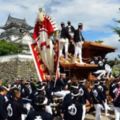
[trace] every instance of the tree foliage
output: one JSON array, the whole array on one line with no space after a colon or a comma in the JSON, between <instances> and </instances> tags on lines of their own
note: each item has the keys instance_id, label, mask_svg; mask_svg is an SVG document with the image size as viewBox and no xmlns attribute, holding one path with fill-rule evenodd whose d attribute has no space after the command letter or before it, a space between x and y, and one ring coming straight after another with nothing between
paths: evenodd
<instances>
[{"instance_id":1,"label":"tree foliage","mask_svg":"<svg viewBox=\"0 0 120 120\"><path fill-rule=\"evenodd\" d=\"M94 42L98 43L103 43L103 41L101 40L98 40Z\"/></svg>"},{"instance_id":2,"label":"tree foliage","mask_svg":"<svg viewBox=\"0 0 120 120\"><path fill-rule=\"evenodd\" d=\"M120 27L116 26L118 27L113 27L113 31L119 35L120 38ZM114 21L120 25L120 20L116 20ZM120 7L119 10L120 12Z\"/></svg>"},{"instance_id":3,"label":"tree foliage","mask_svg":"<svg viewBox=\"0 0 120 120\"><path fill-rule=\"evenodd\" d=\"M120 38L120 28L119 27L115 27L114 29L113 27L114 32L118 34Z\"/></svg>"},{"instance_id":4,"label":"tree foliage","mask_svg":"<svg viewBox=\"0 0 120 120\"><path fill-rule=\"evenodd\" d=\"M10 55L20 53L22 52L22 46L20 44L9 42L5 40L0 40L0 56L5 55Z\"/></svg>"}]
</instances>

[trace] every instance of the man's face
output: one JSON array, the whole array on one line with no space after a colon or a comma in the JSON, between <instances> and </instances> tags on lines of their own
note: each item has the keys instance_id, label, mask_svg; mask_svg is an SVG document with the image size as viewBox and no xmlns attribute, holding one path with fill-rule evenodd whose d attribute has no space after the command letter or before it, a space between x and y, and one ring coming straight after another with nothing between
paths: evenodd
<instances>
[{"instance_id":1,"label":"man's face","mask_svg":"<svg viewBox=\"0 0 120 120\"><path fill-rule=\"evenodd\" d=\"M64 28L66 26L63 24L61 24L61 28Z\"/></svg>"},{"instance_id":2,"label":"man's face","mask_svg":"<svg viewBox=\"0 0 120 120\"><path fill-rule=\"evenodd\" d=\"M20 91L16 91L16 98L18 98L18 100L21 96L21 95Z\"/></svg>"},{"instance_id":3,"label":"man's face","mask_svg":"<svg viewBox=\"0 0 120 120\"><path fill-rule=\"evenodd\" d=\"M5 96L7 94L7 90L4 90L3 93Z\"/></svg>"},{"instance_id":4,"label":"man's face","mask_svg":"<svg viewBox=\"0 0 120 120\"><path fill-rule=\"evenodd\" d=\"M79 92L79 89L75 88L71 88L70 92L71 90L71 93L76 94L80 93Z\"/></svg>"},{"instance_id":5,"label":"man's face","mask_svg":"<svg viewBox=\"0 0 120 120\"><path fill-rule=\"evenodd\" d=\"M78 27L81 31L83 29L83 25L79 25Z\"/></svg>"},{"instance_id":6,"label":"man's face","mask_svg":"<svg viewBox=\"0 0 120 120\"><path fill-rule=\"evenodd\" d=\"M46 76L46 80L49 81L51 80L51 76L47 75L49 76Z\"/></svg>"},{"instance_id":7,"label":"man's face","mask_svg":"<svg viewBox=\"0 0 120 120\"><path fill-rule=\"evenodd\" d=\"M120 81L118 81L118 85L120 88Z\"/></svg>"},{"instance_id":8,"label":"man's face","mask_svg":"<svg viewBox=\"0 0 120 120\"><path fill-rule=\"evenodd\" d=\"M66 75L64 74L62 75L61 76L62 79L66 79Z\"/></svg>"}]
</instances>

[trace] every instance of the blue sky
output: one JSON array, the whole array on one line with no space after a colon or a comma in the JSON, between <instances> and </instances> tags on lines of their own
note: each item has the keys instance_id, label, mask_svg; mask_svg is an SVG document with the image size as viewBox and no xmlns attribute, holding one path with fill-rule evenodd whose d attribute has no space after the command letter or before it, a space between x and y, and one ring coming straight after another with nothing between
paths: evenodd
<instances>
[{"instance_id":1,"label":"blue sky","mask_svg":"<svg viewBox=\"0 0 120 120\"><path fill-rule=\"evenodd\" d=\"M65 24L69 19L76 28L79 22L82 22L84 25L84 29L83 33L86 40L94 41L95 40L104 40L105 44L111 45L112 46L118 48L118 50L112 55L116 56L115 55L120 53L120 42L116 41L120 38L112 31L111 26L115 25L114 19L120 19L120 10L119 12L120 4L120 0L0 0L0 6L1 4L0 11L0 26L2 26L4 25L9 14L10 14L15 17L20 18L26 18L27 22L31 25L34 26L35 20L36 20L37 12L39 7L43 7L49 15L50 15L54 18L58 25L59 27L60 22L63 22L64 20Z\"/></svg>"}]
</instances>

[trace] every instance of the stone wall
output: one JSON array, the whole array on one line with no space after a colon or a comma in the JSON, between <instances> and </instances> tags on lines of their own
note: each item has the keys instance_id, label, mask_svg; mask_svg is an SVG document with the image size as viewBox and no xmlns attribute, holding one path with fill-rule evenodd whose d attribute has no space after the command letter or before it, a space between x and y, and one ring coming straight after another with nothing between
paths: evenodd
<instances>
[{"instance_id":1,"label":"stone wall","mask_svg":"<svg viewBox=\"0 0 120 120\"><path fill-rule=\"evenodd\" d=\"M12 81L16 79L16 78L29 79L31 77L36 78L34 79L38 79L38 78L35 67L34 63L31 59L31 61L20 61L20 60L16 58L16 59L6 62L4 62L0 63L0 78L4 80L7 80Z\"/></svg>"}]
</instances>

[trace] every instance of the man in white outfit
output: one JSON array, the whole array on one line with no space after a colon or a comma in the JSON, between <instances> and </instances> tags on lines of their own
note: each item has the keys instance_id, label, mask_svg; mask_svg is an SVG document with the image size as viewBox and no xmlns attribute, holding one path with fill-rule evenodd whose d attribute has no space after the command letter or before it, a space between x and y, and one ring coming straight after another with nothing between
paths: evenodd
<instances>
[{"instance_id":1,"label":"man in white outfit","mask_svg":"<svg viewBox=\"0 0 120 120\"><path fill-rule=\"evenodd\" d=\"M77 59L75 58L79 57L80 64L84 64L84 62L82 60L82 46L84 41L85 41L81 31L82 31L83 27L83 24L81 23L79 23L78 28L79 29L75 30L74 40L75 44L75 55L74 53L75 60ZM75 62L77 61L74 61Z\"/></svg>"},{"instance_id":2,"label":"man in white outfit","mask_svg":"<svg viewBox=\"0 0 120 120\"><path fill-rule=\"evenodd\" d=\"M111 76L112 72L112 68L109 66L111 65L105 64L103 69L98 70L95 72L93 73L97 75L98 75L97 78L98 79L100 80L101 78L105 78L109 79Z\"/></svg>"},{"instance_id":3,"label":"man in white outfit","mask_svg":"<svg viewBox=\"0 0 120 120\"><path fill-rule=\"evenodd\" d=\"M98 80L96 82L95 80L94 87L93 87L91 92L92 100L94 105L95 111L95 120L102 120L101 117L101 111L105 108L103 107L104 105L103 104L104 102L101 92L98 87L99 85L100 84Z\"/></svg>"},{"instance_id":4,"label":"man in white outfit","mask_svg":"<svg viewBox=\"0 0 120 120\"><path fill-rule=\"evenodd\" d=\"M68 56L68 44L69 46L68 34L64 23L61 23L61 27L60 40L60 57L63 56L64 56L63 53L63 48L65 48L65 58L69 57Z\"/></svg>"}]
</instances>

